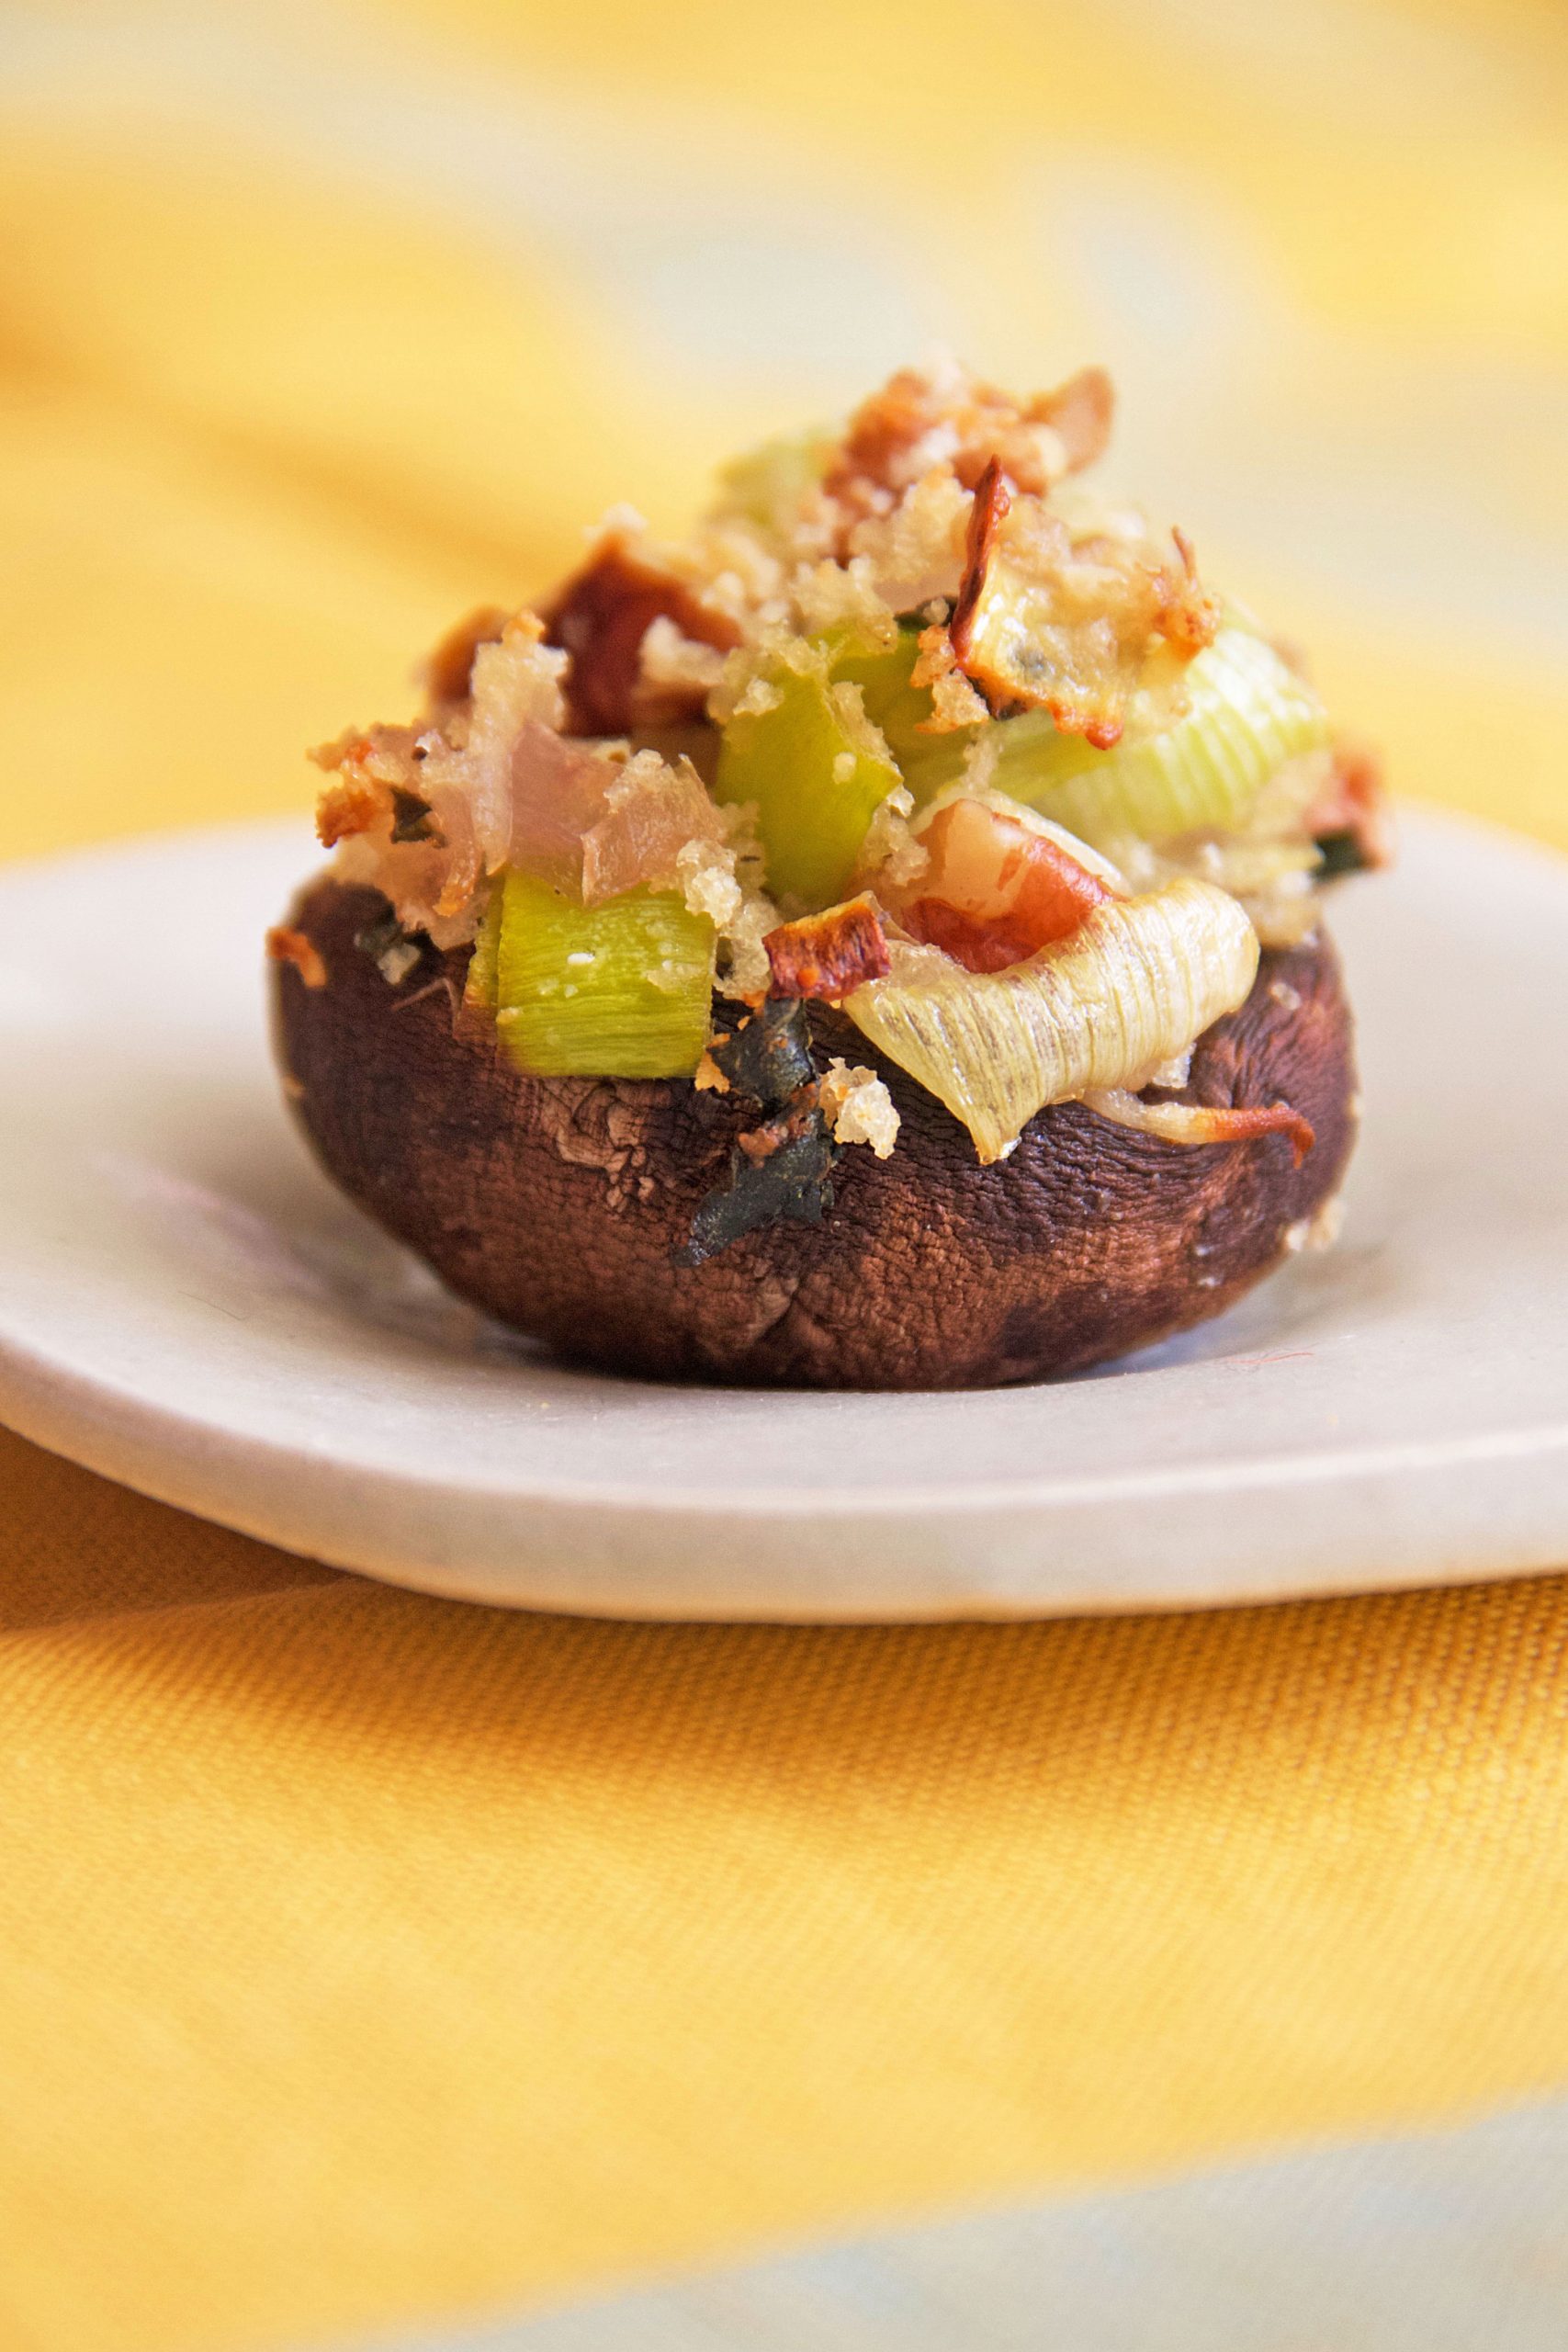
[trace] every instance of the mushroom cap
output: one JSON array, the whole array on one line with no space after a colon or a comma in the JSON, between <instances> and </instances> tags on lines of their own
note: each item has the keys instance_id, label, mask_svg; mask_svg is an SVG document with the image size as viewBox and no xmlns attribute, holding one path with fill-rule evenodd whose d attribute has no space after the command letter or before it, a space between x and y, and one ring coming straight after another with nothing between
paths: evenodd
<instances>
[{"instance_id":1,"label":"mushroom cap","mask_svg":"<svg viewBox=\"0 0 1568 2352\"><path fill-rule=\"evenodd\" d=\"M1214 1146L1177 1145L1111 1124L1076 1102L1044 1109L1006 1161L983 1169L964 1126L835 1012L813 1014L823 1049L877 1069L902 1117L891 1159L847 1148L834 1171L835 1201L820 1226L784 1222L749 1235L694 1269L674 1262L703 1195L726 1180L734 1136L761 1115L750 1101L695 1090L689 1081L529 1077L512 1065L482 1015L456 1018L468 951L431 959L399 988L389 987L355 937L386 910L378 895L326 878L306 890L289 919L322 957L326 985L310 988L293 964L276 967L276 1037L291 1098L321 1165L360 1206L429 1262L455 1292L569 1359L626 1374L766 1385L897 1389L981 1386L1064 1373L1127 1352L1221 1313L1271 1268L1339 1187L1354 1139L1356 1082L1350 1015L1334 948L1321 933L1296 948L1265 952L1250 998L1198 1040L1185 1099L1213 1105L1288 1102L1312 1122L1317 1142L1298 1168L1284 1136Z\"/></svg>"}]
</instances>

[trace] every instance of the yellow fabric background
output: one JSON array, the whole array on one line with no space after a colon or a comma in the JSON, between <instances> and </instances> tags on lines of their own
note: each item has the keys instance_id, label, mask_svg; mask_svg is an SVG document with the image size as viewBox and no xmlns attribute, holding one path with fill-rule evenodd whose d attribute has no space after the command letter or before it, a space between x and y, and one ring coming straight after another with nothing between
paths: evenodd
<instances>
[{"instance_id":1,"label":"yellow fabric background","mask_svg":"<svg viewBox=\"0 0 1568 2352\"><path fill-rule=\"evenodd\" d=\"M22 2352L144 2352L306 2342L568 2293L628 2271L951 2202L1468 2109L1568 2078L1568 1582L1098 1624L867 1632L605 1627L449 1607L328 1574L128 1496L0 1432L0 2340ZM858 223L921 290L914 310L999 373L1034 380L1101 351L1123 365L1134 452L1168 463L1213 568L1311 643L1339 705L1388 746L1402 781L1568 842L1568 684L1528 588L1563 542L1568 249L1562 17L1528 6L1052 8L720 5L406 7L150 14L111 6L31 11L0 107L0 678L6 852L306 800L299 744L403 703L409 658L466 604L537 583L598 506L626 493L671 519L697 491L705 451L840 393L832 338L701 368L682 359L679 272L659 331L637 305L665 264L635 242L661 203L677 261L735 188L786 240ZM1210 326L1140 376L1137 334L1042 237L1081 184L1210 243ZM519 108L555 153L515 220L422 161L411 92L458 103ZM1330 540L1341 577L1222 494L1239 468L1355 490ZM1453 536L1407 583L1357 549L1359 511L1393 545L1386 497ZM379 177L351 137L344 80L387 125Z\"/></svg>"}]
</instances>

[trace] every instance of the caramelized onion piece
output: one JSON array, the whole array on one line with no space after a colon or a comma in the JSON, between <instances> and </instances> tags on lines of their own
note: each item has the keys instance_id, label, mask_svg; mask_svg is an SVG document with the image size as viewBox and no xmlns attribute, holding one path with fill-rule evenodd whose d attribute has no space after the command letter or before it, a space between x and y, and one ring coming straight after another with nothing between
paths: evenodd
<instances>
[{"instance_id":1,"label":"caramelized onion piece","mask_svg":"<svg viewBox=\"0 0 1568 2352\"><path fill-rule=\"evenodd\" d=\"M604 816L610 791L621 772L601 747L558 734L532 718L520 729L512 761L510 841L506 865L531 874L574 896L580 892L583 878L585 838Z\"/></svg>"},{"instance_id":2,"label":"caramelized onion piece","mask_svg":"<svg viewBox=\"0 0 1568 2352\"><path fill-rule=\"evenodd\" d=\"M639 887L669 888L682 877L681 853L694 843L721 847L726 837L724 821L688 762L671 767L653 752L639 753L611 777L603 815L585 832L581 843L582 896L586 904L592 906Z\"/></svg>"},{"instance_id":3,"label":"caramelized onion piece","mask_svg":"<svg viewBox=\"0 0 1568 2352\"><path fill-rule=\"evenodd\" d=\"M1036 397L1029 402L1025 413L1031 420L1048 425L1061 440L1067 472L1079 470L1096 463L1109 444L1114 414L1114 391L1109 373L1102 368L1089 365L1052 391Z\"/></svg>"},{"instance_id":4,"label":"caramelized onion piece","mask_svg":"<svg viewBox=\"0 0 1568 2352\"><path fill-rule=\"evenodd\" d=\"M891 968L888 943L875 901L865 893L855 899L773 929L763 940L772 976L770 993L776 997L838 1002L866 983L885 977Z\"/></svg>"}]
</instances>

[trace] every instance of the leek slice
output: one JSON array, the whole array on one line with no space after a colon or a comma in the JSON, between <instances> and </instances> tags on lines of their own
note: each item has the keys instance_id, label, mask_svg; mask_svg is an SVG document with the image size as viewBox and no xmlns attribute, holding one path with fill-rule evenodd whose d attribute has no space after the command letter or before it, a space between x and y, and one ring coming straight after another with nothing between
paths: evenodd
<instances>
[{"instance_id":1,"label":"leek slice","mask_svg":"<svg viewBox=\"0 0 1568 2352\"><path fill-rule=\"evenodd\" d=\"M504 907L504 889L500 880L492 885L482 920L475 938L465 980L465 1003L494 1012L498 999L500 945Z\"/></svg>"},{"instance_id":2,"label":"leek slice","mask_svg":"<svg viewBox=\"0 0 1568 2352\"><path fill-rule=\"evenodd\" d=\"M913 687L909 679L919 654L919 627L901 622L895 641L886 648L868 648L863 637L849 636L829 649L832 677L859 685L866 715L882 733L907 781L909 768L936 739L919 734L919 727L931 717L933 705L930 689Z\"/></svg>"},{"instance_id":3,"label":"leek slice","mask_svg":"<svg viewBox=\"0 0 1568 2352\"><path fill-rule=\"evenodd\" d=\"M512 871L504 876L496 980L497 1028L509 1051L532 1074L644 1078L690 1076L701 1058L708 1035L716 944L714 925L690 912L678 893L637 889L588 909L531 875Z\"/></svg>"},{"instance_id":4,"label":"leek slice","mask_svg":"<svg viewBox=\"0 0 1568 2352\"><path fill-rule=\"evenodd\" d=\"M1038 1110L1091 1089L1136 1088L1249 994L1258 965L1258 940L1245 912L1227 893L1207 883L1183 877L1149 895L1100 903L1070 937L999 973L973 975L936 949L897 944L892 974L853 992L842 1008L874 1045L938 1098L971 1133L983 1165L1002 1158Z\"/></svg>"},{"instance_id":5,"label":"leek slice","mask_svg":"<svg viewBox=\"0 0 1568 2352\"><path fill-rule=\"evenodd\" d=\"M1229 625L1179 673L1179 688L1186 707L1171 724L1131 736L1109 750L1097 750L1078 736L1062 733L1043 711L998 722L986 735L997 747L990 785L1111 854L1128 839L1155 842L1193 832L1225 832L1244 824L1265 784L1288 762L1328 744L1328 720L1318 697L1261 638ZM908 779L920 798L959 777L970 736L936 739L944 748L928 754Z\"/></svg>"},{"instance_id":6,"label":"leek slice","mask_svg":"<svg viewBox=\"0 0 1568 2352\"><path fill-rule=\"evenodd\" d=\"M717 474L719 495L714 511L718 517L737 515L773 534L784 536L813 492L819 487L838 444L832 429L819 426L771 438L735 458Z\"/></svg>"},{"instance_id":7,"label":"leek slice","mask_svg":"<svg viewBox=\"0 0 1568 2352\"><path fill-rule=\"evenodd\" d=\"M722 802L755 805L771 891L818 909L846 896L858 854L875 810L901 779L883 736L868 722L858 684L836 675L827 648L801 643L760 679L767 708L738 709L724 729L714 791Z\"/></svg>"}]
</instances>

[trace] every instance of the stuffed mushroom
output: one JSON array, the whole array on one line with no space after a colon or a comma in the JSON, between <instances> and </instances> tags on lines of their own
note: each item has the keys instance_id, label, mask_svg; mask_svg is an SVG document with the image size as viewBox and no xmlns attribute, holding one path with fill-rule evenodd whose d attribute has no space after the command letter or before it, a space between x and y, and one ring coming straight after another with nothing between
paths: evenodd
<instances>
[{"instance_id":1,"label":"stuffed mushroom","mask_svg":"<svg viewBox=\"0 0 1568 2352\"><path fill-rule=\"evenodd\" d=\"M572 1359L640 1374L859 1387L965 1386L1066 1372L1134 1349L1217 1313L1292 1250L1328 1233L1356 1124L1351 1020L1319 911L1325 885L1387 854L1382 797L1372 763L1339 742L1296 656L1201 579L1190 540L1080 484L1109 436L1111 390L1100 370L1021 401L951 368L899 373L840 428L774 440L728 467L705 521L671 545L623 509L602 526L578 571L535 610L479 612L436 649L418 719L351 731L322 751L319 833L333 858L270 939L285 1088L330 1175L467 1298Z\"/></svg>"}]
</instances>

